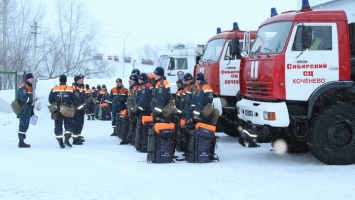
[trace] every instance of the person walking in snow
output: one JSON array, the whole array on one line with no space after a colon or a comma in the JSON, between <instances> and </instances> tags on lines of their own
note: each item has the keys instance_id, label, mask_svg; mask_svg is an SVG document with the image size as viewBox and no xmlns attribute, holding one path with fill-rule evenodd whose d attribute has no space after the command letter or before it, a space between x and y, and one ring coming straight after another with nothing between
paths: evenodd
<instances>
[{"instance_id":1,"label":"person walking in snow","mask_svg":"<svg viewBox=\"0 0 355 200\"><path fill-rule=\"evenodd\" d=\"M23 141L26 139L26 133L29 127L30 117L35 114L34 113L34 105L35 101L33 98L33 90L32 86L34 79L34 77L32 73L28 73L24 76L26 80L22 83L20 85L17 91L18 100L23 107L23 109L19 116L18 115L19 121L19 127L18 136L19 140L18 147L21 148L29 148L31 144L27 144Z\"/></svg>"},{"instance_id":2,"label":"person walking in snow","mask_svg":"<svg viewBox=\"0 0 355 200\"><path fill-rule=\"evenodd\" d=\"M56 112L52 114L52 118L54 119L55 125L54 132L58 141L60 148L65 148L65 146L69 147L73 147L72 146L69 141L72 135L74 123L71 117L66 117L64 116L59 112L61 103L62 104L66 104L68 106L77 106L78 104L75 97L74 98L73 88L70 86L66 85L67 80L67 76L62 74L59 78L60 85L53 87L50 92L49 97L48 99L50 104L57 102L57 106L58 108ZM64 135L65 139L64 144L63 141L63 124L64 126L65 131Z\"/></svg>"}]
</instances>

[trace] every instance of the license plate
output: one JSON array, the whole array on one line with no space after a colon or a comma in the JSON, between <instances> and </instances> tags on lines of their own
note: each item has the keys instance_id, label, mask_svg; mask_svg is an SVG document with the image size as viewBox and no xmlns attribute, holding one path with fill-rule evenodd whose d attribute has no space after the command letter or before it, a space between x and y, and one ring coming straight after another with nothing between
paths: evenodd
<instances>
[{"instance_id":1,"label":"license plate","mask_svg":"<svg viewBox=\"0 0 355 200\"><path fill-rule=\"evenodd\" d=\"M253 114L253 111L245 110L245 115L247 116L251 116L252 118Z\"/></svg>"}]
</instances>

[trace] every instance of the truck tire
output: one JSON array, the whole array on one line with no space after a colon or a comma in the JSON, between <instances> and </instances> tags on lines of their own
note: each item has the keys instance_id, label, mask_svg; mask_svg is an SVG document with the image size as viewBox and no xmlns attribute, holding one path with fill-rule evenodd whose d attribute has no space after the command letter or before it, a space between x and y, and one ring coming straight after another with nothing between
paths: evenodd
<instances>
[{"instance_id":1,"label":"truck tire","mask_svg":"<svg viewBox=\"0 0 355 200\"><path fill-rule=\"evenodd\" d=\"M355 163L355 154L354 156L355 148L355 106L350 104L344 103L336 103L324 109L317 113L311 122L308 141L308 145L311 152L314 156L322 162L327 164L334 165L346 165Z\"/></svg>"},{"instance_id":2,"label":"truck tire","mask_svg":"<svg viewBox=\"0 0 355 200\"><path fill-rule=\"evenodd\" d=\"M228 120L227 121L225 117L220 116L219 120L218 121L216 126L217 130L222 131L226 134L230 136L235 137L240 136L238 129L238 128L237 124Z\"/></svg>"},{"instance_id":3,"label":"truck tire","mask_svg":"<svg viewBox=\"0 0 355 200\"><path fill-rule=\"evenodd\" d=\"M269 132L271 135L271 143L273 146L273 143L279 139L283 139L286 142L287 146L287 152L290 153L305 153L309 151L306 141L301 140L294 137L292 133L294 131L289 128L278 128L272 127L274 128L269 128ZM291 125L291 123L289 127L294 127Z\"/></svg>"}]
</instances>

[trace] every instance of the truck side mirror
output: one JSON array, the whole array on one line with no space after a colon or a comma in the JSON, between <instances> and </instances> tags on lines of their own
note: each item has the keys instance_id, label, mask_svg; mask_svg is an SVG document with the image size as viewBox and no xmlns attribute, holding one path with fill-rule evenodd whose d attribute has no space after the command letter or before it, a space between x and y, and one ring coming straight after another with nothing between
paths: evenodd
<instances>
[{"instance_id":1,"label":"truck side mirror","mask_svg":"<svg viewBox=\"0 0 355 200\"><path fill-rule=\"evenodd\" d=\"M311 45L312 41L312 30L310 26L303 26L302 37L302 45L303 49L309 49Z\"/></svg>"},{"instance_id":2,"label":"truck side mirror","mask_svg":"<svg viewBox=\"0 0 355 200\"><path fill-rule=\"evenodd\" d=\"M241 52L239 44L239 38L237 37L233 37L229 43L228 45L229 45L230 54L233 60L236 56L238 58L236 59L241 59L241 55L240 54Z\"/></svg>"}]
</instances>

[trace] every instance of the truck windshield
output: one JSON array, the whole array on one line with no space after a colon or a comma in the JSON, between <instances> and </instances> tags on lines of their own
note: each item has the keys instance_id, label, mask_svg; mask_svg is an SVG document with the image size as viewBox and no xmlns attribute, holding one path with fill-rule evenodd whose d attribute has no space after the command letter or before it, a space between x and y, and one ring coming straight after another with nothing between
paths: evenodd
<instances>
[{"instance_id":1,"label":"truck windshield","mask_svg":"<svg viewBox=\"0 0 355 200\"><path fill-rule=\"evenodd\" d=\"M162 55L159 59L156 67L160 67L165 68L166 67L168 62L169 62L169 56L165 55Z\"/></svg>"},{"instance_id":2,"label":"truck windshield","mask_svg":"<svg viewBox=\"0 0 355 200\"><path fill-rule=\"evenodd\" d=\"M204 62L217 61L218 61L219 58L225 42L225 39L215 39L217 40L213 40L208 43L205 51L201 60Z\"/></svg>"},{"instance_id":3,"label":"truck windshield","mask_svg":"<svg viewBox=\"0 0 355 200\"><path fill-rule=\"evenodd\" d=\"M250 53L251 55L260 54L268 54L281 53L285 47L286 41L290 32L290 30L292 23L291 21L284 21L282 22L270 23L259 28L258 32L253 45Z\"/></svg>"}]
</instances>

